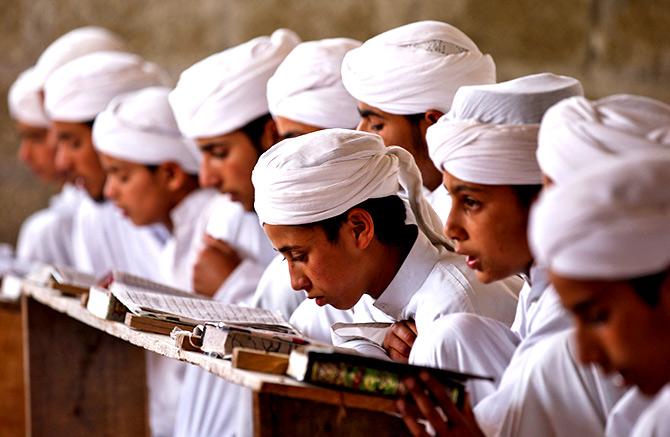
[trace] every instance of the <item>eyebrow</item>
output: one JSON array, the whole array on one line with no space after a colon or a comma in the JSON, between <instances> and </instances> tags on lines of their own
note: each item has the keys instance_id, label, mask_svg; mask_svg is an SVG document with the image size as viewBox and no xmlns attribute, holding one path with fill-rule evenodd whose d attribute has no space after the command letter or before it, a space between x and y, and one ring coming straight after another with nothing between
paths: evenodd
<instances>
[{"instance_id":1,"label":"eyebrow","mask_svg":"<svg viewBox=\"0 0 670 437\"><path fill-rule=\"evenodd\" d=\"M448 190L448 189L445 185L445 190L446 188L448 193L449 192L455 194L466 191L479 192L483 192L484 190L480 188L477 188L472 186L461 184L462 185L457 185L453 191Z\"/></svg>"},{"instance_id":2,"label":"eyebrow","mask_svg":"<svg viewBox=\"0 0 670 437\"><path fill-rule=\"evenodd\" d=\"M228 143L224 141L220 142L214 142L208 143L201 145L198 146L201 152L211 152L211 150L217 147L221 147L228 146Z\"/></svg>"},{"instance_id":3,"label":"eyebrow","mask_svg":"<svg viewBox=\"0 0 670 437\"><path fill-rule=\"evenodd\" d=\"M281 253L289 252L298 248L298 246L290 246L286 245L288 246L283 246L275 250Z\"/></svg>"},{"instance_id":4,"label":"eyebrow","mask_svg":"<svg viewBox=\"0 0 670 437\"><path fill-rule=\"evenodd\" d=\"M361 118L367 118L371 116L382 118L385 118L380 114L372 110L368 109L358 109L359 114Z\"/></svg>"}]
</instances>

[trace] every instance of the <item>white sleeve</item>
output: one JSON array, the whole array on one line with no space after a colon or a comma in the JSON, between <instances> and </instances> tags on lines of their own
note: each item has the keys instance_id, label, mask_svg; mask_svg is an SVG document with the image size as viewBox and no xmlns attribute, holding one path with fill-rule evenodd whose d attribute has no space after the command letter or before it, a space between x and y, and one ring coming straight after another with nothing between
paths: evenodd
<instances>
[{"instance_id":1,"label":"white sleeve","mask_svg":"<svg viewBox=\"0 0 670 437\"><path fill-rule=\"evenodd\" d=\"M264 266L250 259L244 259L226 279L212 297L216 300L237 305L250 305L251 301L260 279L265 269Z\"/></svg>"}]
</instances>

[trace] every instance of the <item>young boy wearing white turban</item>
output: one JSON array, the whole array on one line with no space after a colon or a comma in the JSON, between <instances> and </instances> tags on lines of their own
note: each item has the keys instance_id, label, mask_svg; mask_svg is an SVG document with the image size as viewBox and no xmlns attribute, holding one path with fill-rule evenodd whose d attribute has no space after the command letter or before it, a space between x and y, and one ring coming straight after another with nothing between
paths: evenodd
<instances>
[{"instance_id":1,"label":"young boy wearing white turban","mask_svg":"<svg viewBox=\"0 0 670 437\"><path fill-rule=\"evenodd\" d=\"M288 29L279 29L270 36L259 37L211 56L193 65L183 72L169 99L182 134L196 142L201 153L200 186L215 188L226 195L216 199L207 229L204 248L198 254L193 273L195 292L213 295L216 299L237 304L249 304L261 275L275 254L260 227L253 207L254 191L251 182L251 171L259 156L277 141L276 127L268 111L266 92L267 81L290 51L299 43L299 37ZM249 432L247 423L238 419L252 406L244 402L245 389L237 386L196 367L188 367L176 420L175 436L206 436Z\"/></svg>"},{"instance_id":2,"label":"young boy wearing white turban","mask_svg":"<svg viewBox=\"0 0 670 437\"><path fill-rule=\"evenodd\" d=\"M98 51L117 51L123 49L124 44L121 38L102 28L90 26L76 29L60 37L50 44L39 57L36 65L23 72L10 88L8 95L10 114L15 121L21 141L18 153L20 159L24 161L39 178L46 182L59 184L61 191L50 199L49 207L35 213L25 220L20 230L17 242L17 256L22 259L57 265L73 266L73 259L71 237L73 216L85 194L69 183L64 183L63 174L57 170L55 163L55 147L53 136L49 134L50 123L43 106L43 87L46 80L51 73L68 62L81 56Z\"/></svg>"},{"instance_id":3,"label":"young boy wearing white turban","mask_svg":"<svg viewBox=\"0 0 670 437\"><path fill-rule=\"evenodd\" d=\"M342 79L345 87L358 102L361 119L358 129L379 134L387 145L398 145L409 151L414 157L420 170L430 203L442 218L446 218L449 210L448 199L441 185L441 174L430 160L425 140L426 129L450 109L453 97L460 86L496 83L496 71L494 62L490 55L484 55L470 38L458 29L446 23L435 21L422 21L401 26L373 37L346 55L342 65Z\"/></svg>"},{"instance_id":4,"label":"young boy wearing white turban","mask_svg":"<svg viewBox=\"0 0 670 437\"><path fill-rule=\"evenodd\" d=\"M181 136L167 99L170 89L165 87L150 87L116 97L96 119L93 128L93 142L106 175L104 190L105 197L115 204L136 226L160 224L167 228L170 235L155 262L157 268L153 279L189 291L192 285L191 275L196 253L194 249L201 240L210 212L208 207L215 191L198 189L198 154L195 145ZM173 436L178 398L186 364L151 353L147 357L150 420L152 436Z\"/></svg>"},{"instance_id":5,"label":"young boy wearing white turban","mask_svg":"<svg viewBox=\"0 0 670 437\"><path fill-rule=\"evenodd\" d=\"M487 435L525 435L550 434L570 436L575 433L602 434L610 411L622 392L593 367L579 366L575 361L572 344L568 342L572 325L563 311L553 309L558 295L553 291L542 293L534 309L528 309L525 316L532 338L538 339L529 354L516 353L515 358L526 358L513 360L505 374L496 393L484 399L475 409L476 419ZM615 96L592 103L580 96L565 99L546 112L540 128L538 156L545 178L561 185L584 169L604 162L619 153L634 153L639 150L668 147L663 145L670 112L657 102L633 96ZM585 186L581 191L587 191L593 188ZM560 420L564 417L571 417L571 421ZM620 147L626 143L633 147ZM547 161L552 164L545 170Z\"/></svg>"},{"instance_id":6,"label":"young boy wearing white turban","mask_svg":"<svg viewBox=\"0 0 670 437\"><path fill-rule=\"evenodd\" d=\"M605 372L618 374L626 385L635 385L644 396L655 396L652 404L644 410L629 434L635 436L661 436L670 432L668 404L670 400L670 337L670 238L670 176L670 154L667 149L648 149L605 158L599 166L591 166L544 194L532 213L530 238L536 256L549 266L551 279L564 305L573 315L576 322L574 337L580 361L599 365Z\"/></svg>"},{"instance_id":7,"label":"young boy wearing white turban","mask_svg":"<svg viewBox=\"0 0 670 437\"><path fill-rule=\"evenodd\" d=\"M34 69L30 68L22 73L10 88L8 95L9 111L21 140L17 155L31 170L42 181L62 187L61 192L53 196L49 202L49 207L34 213L22 223L17 242L17 255L19 259L57 265L71 266L73 261L70 236L72 231L72 217L81 199L81 193L69 184L63 185L64 177L56 168L54 161L56 149L53 139L49 134L49 121L43 109L39 87L35 78Z\"/></svg>"},{"instance_id":8,"label":"young boy wearing white turban","mask_svg":"<svg viewBox=\"0 0 670 437\"><path fill-rule=\"evenodd\" d=\"M131 262L128 254L149 253L153 250L159 251L162 241L161 229L139 229L123 218L116 207L102 198L105 176L92 143L91 131L94 119L114 97L125 92L163 83L166 79L165 73L158 67L133 54L118 52L95 52L72 60L52 73L44 86L45 106L57 144L56 161L57 168L66 173L67 179L87 192L88 196L78 209L74 219L73 234L73 246L74 268L96 274L102 274L112 269L118 269L150 277L155 270L153 258L148 255Z\"/></svg>"},{"instance_id":9,"label":"young boy wearing white turban","mask_svg":"<svg viewBox=\"0 0 670 437\"><path fill-rule=\"evenodd\" d=\"M277 126L278 135L282 139L291 138L326 128L353 128L358 124L359 118L355 99L345 90L341 80L341 66L343 57L350 50L359 46L361 42L346 38L333 38L306 42L297 45L282 62L268 81L267 90L268 107ZM306 336L325 342L330 342L330 326L336 322L351 321L351 314L347 311L334 310L329 307L317 307L313 301L305 300L305 294L291 289L289 273L282 262L283 257L279 254L267 268L259 282L254 299L254 305L281 311L288 320Z\"/></svg>"},{"instance_id":10,"label":"young boy wearing white turban","mask_svg":"<svg viewBox=\"0 0 670 437\"><path fill-rule=\"evenodd\" d=\"M473 312L507 321L516 303L515 294L504 284L482 285L466 267L463 258L452 253L448 241L441 235L439 218L422 196L420 175L411 155L400 147L385 147L380 137L373 134L340 129L328 129L281 142L264 154L254 169L253 180L256 191L256 210L267 234L276 249L286 257L293 289L303 290L321 306L328 304L339 309L351 309L366 293L374 301L373 308L391 320L415 319L419 336L428 334L427 326L432 320L452 312ZM401 196L410 204L409 213L417 225L407 224L405 204ZM372 322L368 314L356 312L356 322Z\"/></svg>"}]
</instances>

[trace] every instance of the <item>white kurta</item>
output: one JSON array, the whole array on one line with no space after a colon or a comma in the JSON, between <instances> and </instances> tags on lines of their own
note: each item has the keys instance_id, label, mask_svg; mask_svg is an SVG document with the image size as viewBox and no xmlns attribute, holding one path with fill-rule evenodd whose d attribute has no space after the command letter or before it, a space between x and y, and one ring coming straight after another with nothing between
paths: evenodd
<instances>
[{"instance_id":1,"label":"white kurta","mask_svg":"<svg viewBox=\"0 0 670 437\"><path fill-rule=\"evenodd\" d=\"M121 214L120 210L110 202L96 202L87 197L82 202L74 218L72 239L73 243L74 266L77 270L102 275L114 269L149 278L155 277L157 269L157 260L160 255L164 243L168 236L168 232L163 225L155 226L139 227L135 226Z\"/></svg>"},{"instance_id":2,"label":"white kurta","mask_svg":"<svg viewBox=\"0 0 670 437\"><path fill-rule=\"evenodd\" d=\"M481 400L474 410L478 423L487 436L525 436L548 435L570 437L578 435L600 435L604 433L606 419L612 407L623 394L623 390L618 388L594 366L582 366L574 356L573 330L564 330L537 341L533 346L514 355L495 393Z\"/></svg>"},{"instance_id":3,"label":"white kurta","mask_svg":"<svg viewBox=\"0 0 670 437\"><path fill-rule=\"evenodd\" d=\"M633 437L664 437L670 435L670 384L666 384L662 390L655 396L653 401L644 411L635 425L631 435Z\"/></svg>"},{"instance_id":4,"label":"white kurta","mask_svg":"<svg viewBox=\"0 0 670 437\"><path fill-rule=\"evenodd\" d=\"M361 304L354 307L354 322L359 323L399 321L411 319L415 321L418 333L417 341L425 333L432 336L430 325L439 318L451 313L473 313L498 320L507 325L512 323L517 302L517 293L523 283L519 278L489 284L483 284L477 280L474 272L465 265L465 257L436 247L419 231L416 241L393 280L376 300L364 300ZM361 347L365 343L358 340L354 341L339 335L336 329L333 333L333 340L338 346L349 347L365 352ZM411 353L409 362L414 362L414 357Z\"/></svg>"},{"instance_id":5,"label":"white kurta","mask_svg":"<svg viewBox=\"0 0 670 437\"><path fill-rule=\"evenodd\" d=\"M173 228L170 236L166 242L158 260L157 276L153 280L187 291L192 291L192 277L193 265L209 219L212 201L218 192L211 190L196 190L184 198L170 213ZM176 360L164 357L154 353L147 353L147 382L149 390L149 405L152 436L168 437L174 435L174 426L178 403L187 364Z\"/></svg>"},{"instance_id":6,"label":"white kurta","mask_svg":"<svg viewBox=\"0 0 670 437\"><path fill-rule=\"evenodd\" d=\"M608 415L605 433L605 437L627 437L631 435L633 428L643 412L652 402L654 399L644 395L635 387L628 390L616 404L612 409Z\"/></svg>"},{"instance_id":7,"label":"white kurta","mask_svg":"<svg viewBox=\"0 0 670 437\"><path fill-rule=\"evenodd\" d=\"M495 393L501 380L513 357L518 355L541 339L572 326L570 318L561 305L557 295L548 285L545 269L534 267L531 271L532 286L526 283L520 293L514 321L511 328L489 318L457 314L449 316L435 323L430 329L436 335L419 339L413 346L414 358L418 364L453 369L495 377L494 383L483 381L471 381L466 384L471 396L471 402L475 405L484 398Z\"/></svg>"},{"instance_id":8,"label":"white kurta","mask_svg":"<svg viewBox=\"0 0 670 437\"><path fill-rule=\"evenodd\" d=\"M251 392L243 387L230 383L198 367L189 366L186 371L182 392L180 396L175 426L175 436L193 437L218 435L217 436L247 435L251 433ZM214 237L228 242L245 258L217 292L215 299L230 303L248 305L252 297L262 273L275 255L271 245L258 221L258 217L253 213L244 211L238 203L232 202L225 196L217 196L215 201L218 205L212 209L207 232Z\"/></svg>"},{"instance_id":9,"label":"white kurta","mask_svg":"<svg viewBox=\"0 0 670 437\"><path fill-rule=\"evenodd\" d=\"M252 212L245 211L239 202L234 202L226 195L219 195L214 198L210 213L210 219L206 228L207 234L228 243L236 250L242 261L221 286L214 295L215 299L231 303L248 305L252 300L260 279L263 273L276 254L259 223L257 215Z\"/></svg>"},{"instance_id":10,"label":"white kurta","mask_svg":"<svg viewBox=\"0 0 670 437\"><path fill-rule=\"evenodd\" d=\"M73 266L72 237L73 218L85 194L85 193L71 185L66 183L61 191L50 199L49 207L34 213L25 220L20 229L17 244L17 258L28 261L34 261L54 265Z\"/></svg>"}]
</instances>

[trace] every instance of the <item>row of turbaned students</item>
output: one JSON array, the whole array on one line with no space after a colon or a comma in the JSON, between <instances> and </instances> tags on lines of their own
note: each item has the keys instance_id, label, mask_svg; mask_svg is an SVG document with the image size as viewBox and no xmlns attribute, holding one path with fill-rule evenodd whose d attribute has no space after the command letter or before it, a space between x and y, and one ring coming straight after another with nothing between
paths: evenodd
<instances>
[{"instance_id":1,"label":"row of turbaned students","mask_svg":"<svg viewBox=\"0 0 670 437\"><path fill-rule=\"evenodd\" d=\"M12 87L7 100L21 140L19 155L40 179L63 187L47 208L28 217L20 231L17 256L97 274L121 270L234 304L278 310L307 337L392 360L494 376L496 380L467 382L468 400L463 410L451 404L441 383L427 375L406 380L397 408L411 434L511 436L670 436L670 105L650 98L621 94L589 101L578 79L544 72L497 83L495 60L458 29L442 21L420 21L392 29L363 42L339 38L302 42L297 34L284 28L214 54L183 70L175 85L159 66L129 52L122 38L98 26L75 29L54 41ZM252 431L251 393L203 369L153 355L147 358L152 436L249 435ZM335 323L393 322L381 337L352 338L330 327Z\"/></svg>"}]
</instances>

